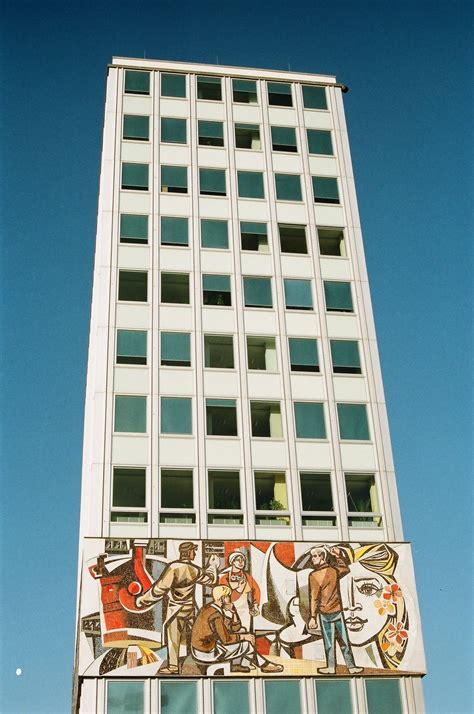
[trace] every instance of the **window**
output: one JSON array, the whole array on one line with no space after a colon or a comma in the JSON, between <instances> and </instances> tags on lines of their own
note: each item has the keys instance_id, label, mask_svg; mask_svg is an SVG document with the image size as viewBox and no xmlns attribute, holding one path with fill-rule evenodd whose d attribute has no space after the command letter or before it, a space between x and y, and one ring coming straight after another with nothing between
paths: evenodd
<instances>
[{"instance_id":1,"label":"window","mask_svg":"<svg viewBox=\"0 0 474 714\"><path fill-rule=\"evenodd\" d=\"M231 306L231 299L230 276L226 275L218 275L208 274L203 276L203 305L226 306Z\"/></svg>"},{"instance_id":2,"label":"window","mask_svg":"<svg viewBox=\"0 0 474 714\"><path fill-rule=\"evenodd\" d=\"M173 273L161 273L161 303L180 304L190 304L189 293L189 274Z\"/></svg>"},{"instance_id":3,"label":"window","mask_svg":"<svg viewBox=\"0 0 474 714\"><path fill-rule=\"evenodd\" d=\"M306 439L326 439L326 434L324 411L324 407L322 403L310 402L294 402L295 421L296 437Z\"/></svg>"},{"instance_id":4,"label":"window","mask_svg":"<svg viewBox=\"0 0 474 714\"><path fill-rule=\"evenodd\" d=\"M250 401L252 437L274 438L282 438L282 425L280 407L280 402Z\"/></svg>"},{"instance_id":5,"label":"window","mask_svg":"<svg viewBox=\"0 0 474 714\"><path fill-rule=\"evenodd\" d=\"M357 341L343 340L331 340L330 342L333 371L335 373L357 374L361 374L361 368L359 350Z\"/></svg>"},{"instance_id":6,"label":"window","mask_svg":"<svg viewBox=\"0 0 474 714\"><path fill-rule=\"evenodd\" d=\"M302 520L303 526L326 527L334 527L336 524L336 517L334 511L330 474L328 473L300 473L300 481L302 504Z\"/></svg>"},{"instance_id":7,"label":"window","mask_svg":"<svg viewBox=\"0 0 474 714\"><path fill-rule=\"evenodd\" d=\"M143 244L148 244L148 215L124 214L120 214L120 243Z\"/></svg>"},{"instance_id":8,"label":"window","mask_svg":"<svg viewBox=\"0 0 474 714\"><path fill-rule=\"evenodd\" d=\"M161 680L160 685L160 714L197 714L197 686L195 681L172 681L170 682Z\"/></svg>"},{"instance_id":9,"label":"window","mask_svg":"<svg viewBox=\"0 0 474 714\"><path fill-rule=\"evenodd\" d=\"M399 679L366 679L365 684L367 696L367 700L368 714L402 714L402 706Z\"/></svg>"},{"instance_id":10,"label":"window","mask_svg":"<svg viewBox=\"0 0 474 714\"><path fill-rule=\"evenodd\" d=\"M247 349L248 369L275 372L277 371L277 361L275 339L274 337L247 337Z\"/></svg>"},{"instance_id":11,"label":"window","mask_svg":"<svg viewBox=\"0 0 474 714\"><path fill-rule=\"evenodd\" d=\"M201 245L204 248L219 249L228 249L228 224L226 220L201 219Z\"/></svg>"},{"instance_id":12,"label":"window","mask_svg":"<svg viewBox=\"0 0 474 714\"><path fill-rule=\"evenodd\" d=\"M315 683L316 689L317 709L319 714L334 714L335 711L339 714L352 714L353 711L352 706L350 690L350 684L349 680L340 679L323 681L319 678Z\"/></svg>"},{"instance_id":13,"label":"window","mask_svg":"<svg viewBox=\"0 0 474 714\"><path fill-rule=\"evenodd\" d=\"M285 472L273 472L257 471L254 473L255 485L256 513L256 524L269 526L278 525L289 525L290 521L285 476Z\"/></svg>"},{"instance_id":14,"label":"window","mask_svg":"<svg viewBox=\"0 0 474 714\"><path fill-rule=\"evenodd\" d=\"M121 188L125 189L147 191L149 187L149 182L148 173L149 169L148 164L132 163L122 163L122 177Z\"/></svg>"},{"instance_id":15,"label":"window","mask_svg":"<svg viewBox=\"0 0 474 714\"><path fill-rule=\"evenodd\" d=\"M182 74L171 74L163 73L161 76L161 96L163 97L186 98L186 76Z\"/></svg>"},{"instance_id":16,"label":"window","mask_svg":"<svg viewBox=\"0 0 474 714\"><path fill-rule=\"evenodd\" d=\"M271 278L244 277L244 299L245 307L249 307L272 308Z\"/></svg>"},{"instance_id":17,"label":"window","mask_svg":"<svg viewBox=\"0 0 474 714\"><path fill-rule=\"evenodd\" d=\"M161 166L161 192L178 193L187 193L187 167L181 166Z\"/></svg>"},{"instance_id":18,"label":"window","mask_svg":"<svg viewBox=\"0 0 474 714\"><path fill-rule=\"evenodd\" d=\"M248 222L240 221L241 244L242 250L249 250L268 253L267 223L252 222Z\"/></svg>"},{"instance_id":19,"label":"window","mask_svg":"<svg viewBox=\"0 0 474 714\"><path fill-rule=\"evenodd\" d=\"M290 127L271 126L272 147L273 151L288 152L297 153L297 146L295 128Z\"/></svg>"},{"instance_id":20,"label":"window","mask_svg":"<svg viewBox=\"0 0 474 714\"><path fill-rule=\"evenodd\" d=\"M378 527L382 527L382 519L380 513L380 509L374 475L360 474L350 474L346 473L345 478L347 502L349 526L368 528Z\"/></svg>"},{"instance_id":21,"label":"window","mask_svg":"<svg viewBox=\"0 0 474 714\"><path fill-rule=\"evenodd\" d=\"M206 432L208 436L237 436L237 424L236 399L206 399Z\"/></svg>"},{"instance_id":22,"label":"window","mask_svg":"<svg viewBox=\"0 0 474 714\"><path fill-rule=\"evenodd\" d=\"M338 188L337 178L323 177L319 177L313 176L312 178L314 201L319 203L336 204L340 203Z\"/></svg>"},{"instance_id":23,"label":"window","mask_svg":"<svg viewBox=\"0 0 474 714\"><path fill-rule=\"evenodd\" d=\"M326 130L307 129L308 149L310 154L323 155L333 155L333 149L331 136L331 132Z\"/></svg>"},{"instance_id":24,"label":"window","mask_svg":"<svg viewBox=\"0 0 474 714\"><path fill-rule=\"evenodd\" d=\"M144 681L109 681L107 684L107 714L144 714Z\"/></svg>"},{"instance_id":25,"label":"window","mask_svg":"<svg viewBox=\"0 0 474 714\"><path fill-rule=\"evenodd\" d=\"M291 371L318 372L320 371L318 355L317 340L308 338L289 338L289 347Z\"/></svg>"},{"instance_id":26,"label":"window","mask_svg":"<svg viewBox=\"0 0 474 714\"><path fill-rule=\"evenodd\" d=\"M161 120L161 142L172 143L186 144L187 140L187 134L186 119L176 118L167 118L163 117Z\"/></svg>"},{"instance_id":27,"label":"window","mask_svg":"<svg viewBox=\"0 0 474 714\"><path fill-rule=\"evenodd\" d=\"M339 423L339 432L341 440L370 440L366 404L348 404L338 403L337 408Z\"/></svg>"},{"instance_id":28,"label":"window","mask_svg":"<svg viewBox=\"0 0 474 714\"><path fill-rule=\"evenodd\" d=\"M192 399L180 397L161 397L161 434L192 434Z\"/></svg>"},{"instance_id":29,"label":"window","mask_svg":"<svg viewBox=\"0 0 474 714\"><path fill-rule=\"evenodd\" d=\"M208 121L198 121L198 143L202 146L211 146L224 147L223 122Z\"/></svg>"},{"instance_id":30,"label":"window","mask_svg":"<svg viewBox=\"0 0 474 714\"><path fill-rule=\"evenodd\" d=\"M222 101L221 80L219 77L201 76L197 76L197 95L198 99L218 101Z\"/></svg>"},{"instance_id":31,"label":"window","mask_svg":"<svg viewBox=\"0 0 474 714\"><path fill-rule=\"evenodd\" d=\"M199 168L200 195L226 196L226 185L225 170L219 169L209 169Z\"/></svg>"},{"instance_id":32,"label":"window","mask_svg":"<svg viewBox=\"0 0 474 714\"><path fill-rule=\"evenodd\" d=\"M161 366L186 367L191 366L190 337L190 333L182 332L161 332L160 338L161 346Z\"/></svg>"},{"instance_id":33,"label":"window","mask_svg":"<svg viewBox=\"0 0 474 714\"><path fill-rule=\"evenodd\" d=\"M353 312L353 304L352 300L351 287L349 282L340 282L324 281L324 289L326 305L326 310L332 312Z\"/></svg>"},{"instance_id":34,"label":"window","mask_svg":"<svg viewBox=\"0 0 474 714\"><path fill-rule=\"evenodd\" d=\"M204 356L205 368L224 369L234 369L233 338L231 335L204 335Z\"/></svg>"},{"instance_id":35,"label":"window","mask_svg":"<svg viewBox=\"0 0 474 714\"><path fill-rule=\"evenodd\" d=\"M328 109L327 104L325 87L319 86L302 85L303 101L305 109Z\"/></svg>"},{"instance_id":36,"label":"window","mask_svg":"<svg viewBox=\"0 0 474 714\"><path fill-rule=\"evenodd\" d=\"M118 329L117 332L117 347L116 360L117 364L147 365L147 331L127 330Z\"/></svg>"},{"instance_id":37,"label":"window","mask_svg":"<svg viewBox=\"0 0 474 714\"><path fill-rule=\"evenodd\" d=\"M173 217L161 216L161 245L175 245L188 246L188 218L178 217Z\"/></svg>"},{"instance_id":38,"label":"window","mask_svg":"<svg viewBox=\"0 0 474 714\"><path fill-rule=\"evenodd\" d=\"M268 99L269 105L276 106L292 107L292 99L291 84L276 82L267 82L268 92Z\"/></svg>"},{"instance_id":39,"label":"window","mask_svg":"<svg viewBox=\"0 0 474 714\"><path fill-rule=\"evenodd\" d=\"M239 472L234 471L208 470L208 506L209 510L208 519L208 523L223 525L237 525L243 523L243 515L235 512L241 511L240 485Z\"/></svg>"},{"instance_id":40,"label":"window","mask_svg":"<svg viewBox=\"0 0 474 714\"><path fill-rule=\"evenodd\" d=\"M305 226L301 225L289 225L279 224L278 227L279 231L281 251L285 253L306 254L308 253L306 239Z\"/></svg>"},{"instance_id":41,"label":"window","mask_svg":"<svg viewBox=\"0 0 474 714\"><path fill-rule=\"evenodd\" d=\"M236 148L244 149L261 150L261 143L259 125L251 124L235 123L235 140Z\"/></svg>"},{"instance_id":42,"label":"window","mask_svg":"<svg viewBox=\"0 0 474 714\"><path fill-rule=\"evenodd\" d=\"M344 234L343 229L334 229L318 228L318 234L320 254L330 256L340 256L344 257L347 255L345 247Z\"/></svg>"},{"instance_id":43,"label":"window","mask_svg":"<svg viewBox=\"0 0 474 714\"><path fill-rule=\"evenodd\" d=\"M149 72L125 70L125 94L135 94L150 95L150 74Z\"/></svg>"},{"instance_id":44,"label":"window","mask_svg":"<svg viewBox=\"0 0 474 714\"><path fill-rule=\"evenodd\" d=\"M265 197L263 181L263 173L251 171L237 171L238 185L238 194L239 198L255 198L259 199Z\"/></svg>"},{"instance_id":45,"label":"window","mask_svg":"<svg viewBox=\"0 0 474 714\"><path fill-rule=\"evenodd\" d=\"M249 698L248 683L244 681L234 681L216 682L213 683L213 714L249 714Z\"/></svg>"},{"instance_id":46,"label":"window","mask_svg":"<svg viewBox=\"0 0 474 714\"><path fill-rule=\"evenodd\" d=\"M113 488L111 521L125 523L129 522L136 523L147 523L146 502L146 470L143 468L130 468L114 467L113 472Z\"/></svg>"},{"instance_id":47,"label":"window","mask_svg":"<svg viewBox=\"0 0 474 714\"><path fill-rule=\"evenodd\" d=\"M115 408L114 431L117 432L146 433L146 396L115 395Z\"/></svg>"},{"instance_id":48,"label":"window","mask_svg":"<svg viewBox=\"0 0 474 714\"><path fill-rule=\"evenodd\" d=\"M149 116L129 115L124 115L123 120L123 140L127 139L143 141L149 141Z\"/></svg>"},{"instance_id":49,"label":"window","mask_svg":"<svg viewBox=\"0 0 474 714\"><path fill-rule=\"evenodd\" d=\"M313 308L311 285L311 280L295 279L284 279L285 305L287 309L312 310Z\"/></svg>"},{"instance_id":50,"label":"window","mask_svg":"<svg viewBox=\"0 0 474 714\"><path fill-rule=\"evenodd\" d=\"M195 514L192 512L194 508L193 487L193 471L190 469L161 469L161 504L160 523L171 524L169 523L187 524L195 522Z\"/></svg>"},{"instance_id":51,"label":"window","mask_svg":"<svg viewBox=\"0 0 474 714\"><path fill-rule=\"evenodd\" d=\"M119 282L118 301L126 301L147 302L147 280L148 276L146 272L131 271L119 270Z\"/></svg>"},{"instance_id":52,"label":"window","mask_svg":"<svg viewBox=\"0 0 474 714\"><path fill-rule=\"evenodd\" d=\"M298 714L301 712L300 691L300 684L298 680L269 680L264 681L265 699L265 714L280 714L283 712L290 712L293 714Z\"/></svg>"},{"instance_id":53,"label":"window","mask_svg":"<svg viewBox=\"0 0 474 714\"><path fill-rule=\"evenodd\" d=\"M301 201L302 197L300 179L300 175L288 174L275 174L276 190L276 196L278 200Z\"/></svg>"},{"instance_id":54,"label":"window","mask_svg":"<svg viewBox=\"0 0 474 714\"><path fill-rule=\"evenodd\" d=\"M233 101L239 103L254 104L258 104L256 81L250 80L232 79L233 93Z\"/></svg>"}]
</instances>

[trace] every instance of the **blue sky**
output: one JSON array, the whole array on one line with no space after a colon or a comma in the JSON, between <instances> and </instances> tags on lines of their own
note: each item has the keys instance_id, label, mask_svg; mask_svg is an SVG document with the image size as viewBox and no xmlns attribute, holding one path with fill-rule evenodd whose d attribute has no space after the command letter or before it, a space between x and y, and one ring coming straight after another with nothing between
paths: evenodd
<instances>
[{"instance_id":1,"label":"blue sky","mask_svg":"<svg viewBox=\"0 0 474 714\"><path fill-rule=\"evenodd\" d=\"M116 55L287 69L333 74L351 88L345 102L389 414L406 540L412 540L429 673L424 682L428 714L471 713L472 631L472 529L472 391L472 201L473 197L472 80L472 5L467 2L312 1L261 1L245 8L238 4L151 1L3 2L2 6L1 180L3 366L1 525L1 712L56 714L69 711L73 653L83 407L106 64Z\"/></svg>"}]
</instances>

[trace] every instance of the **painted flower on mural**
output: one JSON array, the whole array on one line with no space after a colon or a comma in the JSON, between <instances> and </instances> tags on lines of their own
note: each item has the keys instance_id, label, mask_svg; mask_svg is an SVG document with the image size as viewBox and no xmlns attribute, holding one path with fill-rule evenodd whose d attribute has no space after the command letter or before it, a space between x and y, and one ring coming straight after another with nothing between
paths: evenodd
<instances>
[{"instance_id":1,"label":"painted flower on mural","mask_svg":"<svg viewBox=\"0 0 474 714\"><path fill-rule=\"evenodd\" d=\"M408 638L408 632L400 621L395 624L390 623L388 626L384 636L384 640L382 643L382 650L391 656L392 656L403 651L404 643Z\"/></svg>"},{"instance_id":2,"label":"painted flower on mural","mask_svg":"<svg viewBox=\"0 0 474 714\"><path fill-rule=\"evenodd\" d=\"M392 584L384 587L383 591L379 591L378 595L383 595L373 602L380 615L384 615L386 613L389 615L394 615L396 611L396 604L399 598L402 598L402 592L397 583Z\"/></svg>"}]
</instances>

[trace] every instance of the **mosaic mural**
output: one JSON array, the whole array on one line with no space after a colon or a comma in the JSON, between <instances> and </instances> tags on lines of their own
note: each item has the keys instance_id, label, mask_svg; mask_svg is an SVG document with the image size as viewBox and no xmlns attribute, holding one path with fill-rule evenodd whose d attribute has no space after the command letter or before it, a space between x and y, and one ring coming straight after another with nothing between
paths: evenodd
<instances>
[{"instance_id":1,"label":"mosaic mural","mask_svg":"<svg viewBox=\"0 0 474 714\"><path fill-rule=\"evenodd\" d=\"M422 674L425 670L409 544L372 543L368 544L248 541L199 541L119 539L86 539L81 594L79 673L84 676L243 676L313 676L359 674Z\"/></svg>"}]
</instances>

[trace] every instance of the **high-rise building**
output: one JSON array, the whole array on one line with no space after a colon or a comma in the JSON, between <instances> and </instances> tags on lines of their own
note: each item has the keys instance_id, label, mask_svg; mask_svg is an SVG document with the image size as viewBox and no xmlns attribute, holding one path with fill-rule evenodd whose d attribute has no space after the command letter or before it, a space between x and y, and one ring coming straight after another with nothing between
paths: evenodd
<instances>
[{"instance_id":1,"label":"high-rise building","mask_svg":"<svg viewBox=\"0 0 474 714\"><path fill-rule=\"evenodd\" d=\"M115 57L108 69L86 399L81 513L74 710L81 713L192 714L404 714L423 711L421 679L425 666L410 544L404 543L343 105L344 88L334 77L303 73Z\"/></svg>"}]
</instances>

